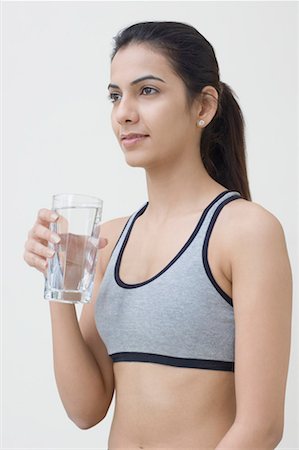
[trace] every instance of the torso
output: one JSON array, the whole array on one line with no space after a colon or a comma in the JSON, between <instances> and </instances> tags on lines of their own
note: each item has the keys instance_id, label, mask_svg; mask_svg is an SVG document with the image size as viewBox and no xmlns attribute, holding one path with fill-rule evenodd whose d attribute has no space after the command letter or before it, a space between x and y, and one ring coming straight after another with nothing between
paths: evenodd
<instances>
[{"instance_id":1,"label":"torso","mask_svg":"<svg viewBox=\"0 0 299 450\"><path fill-rule=\"evenodd\" d=\"M115 380L115 410L108 443L109 450L124 448L132 449L177 449L213 449L234 422L236 411L234 372L227 371L186 368L139 362L118 362L113 365ZM147 280L162 270L184 245L198 222L201 211L197 213L160 227L156 233L150 231L141 217L136 221L123 255L120 270L120 276L123 281L129 283L137 283ZM214 278L225 293L232 297L232 290L230 262L227 250L227 243L231 235L232 213L236 203L247 202L243 199L238 199L224 206L219 215L211 235L208 248L208 260ZM145 262L141 267L140 261Z\"/></svg>"}]
</instances>

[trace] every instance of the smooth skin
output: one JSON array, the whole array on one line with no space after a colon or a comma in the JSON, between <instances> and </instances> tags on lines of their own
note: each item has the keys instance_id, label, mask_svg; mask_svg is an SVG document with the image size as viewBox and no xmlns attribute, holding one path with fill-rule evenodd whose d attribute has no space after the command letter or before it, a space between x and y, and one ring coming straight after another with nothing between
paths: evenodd
<instances>
[{"instance_id":1,"label":"smooth skin","mask_svg":"<svg viewBox=\"0 0 299 450\"><path fill-rule=\"evenodd\" d=\"M240 198L229 203L221 210L211 234L208 251L209 264L215 280L226 293L233 298L235 319L235 372L183 368L138 362L113 363L95 326L94 307L111 253L128 217L122 217L102 224L101 234L108 242L101 241L92 302L84 305L78 325L74 306L50 302L52 325L55 375L62 400L69 417L81 428L90 428L106 417L115 391L115 409L108 445L109 449L191 448L214 449L274 449L283 435L285 393L290 351L292 299L292 276L284 232L278 219L260 205ZM177 254L191 234L204 208L225 188L210 177L202 163L199 151L201 129L196 127L196 120L203 119L206 126L216 114L218 93L212 86L205 87L202 94L188 110L183 81L174 73L165 57L147 46L132 44L117 51L111 66L111 80L109 90L113 102L111 119L114 131L128 165L145 169L149 203L145 213L136 220L124 253L120 270L121 279L129 283L144 281L156 274ZM25 262L40 270L48 240L49 210L40 210L38 221L29 234L24 253ZM143 133L149 136L129 149L121 140L121 133ZM164 81L150 79L131 83L149 74Z\"/></svg>"}]
</instances>

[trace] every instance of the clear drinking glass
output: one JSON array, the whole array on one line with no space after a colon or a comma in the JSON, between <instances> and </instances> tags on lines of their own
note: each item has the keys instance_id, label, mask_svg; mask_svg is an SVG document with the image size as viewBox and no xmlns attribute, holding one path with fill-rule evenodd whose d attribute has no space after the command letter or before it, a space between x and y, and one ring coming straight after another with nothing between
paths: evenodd
<instances>
[{"instance_id":1,"label":"clear drinking glass","mask_svg":"<svg viewBox=\"0 0 299 450\"><path fill-rule=\"evenodd\" d=\"M44 299L66 303L87 303L91 301L97 258L97 254L100 235L100 223L102 216L103 201L98 198L85 195L75 194L57 194L53 196L52 209L57 213L59 217L55 222L50 224L50 230L60 236L61 240L58 244L49 242L48 247L55 251L54 257L48 259L48 264L47 275L45 276Z\"/></svg>"}]
</instances>

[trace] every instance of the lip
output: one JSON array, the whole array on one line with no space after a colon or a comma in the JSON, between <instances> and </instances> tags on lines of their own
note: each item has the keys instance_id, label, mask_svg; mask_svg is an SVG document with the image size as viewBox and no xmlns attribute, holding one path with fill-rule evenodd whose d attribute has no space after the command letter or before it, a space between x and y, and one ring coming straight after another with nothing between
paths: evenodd
<instances>
[{"instance_id":1,"label":"lip","mask_svg":"<svg viewBox=\"0 0 299 450\"><path fill-rule=\"evenodd\" d=\"M126 135L121 135L121 139L122 143L125 147L130 147L136 145L136 144L141 142L150 136L148 135L136 133L130 133Z\"/></svg>"},{"instance_id":2,"label":"lip","mask_svg":"<svg viewBox=\"0 0 299 450\"><path fill-rule=\"evenodd\" d=\"M140 137L144 137L149 136L144 133L126 133L128 134L122 133L121 136L121 140L127 139L131 139Z\"/></svg>"}]
</instances>

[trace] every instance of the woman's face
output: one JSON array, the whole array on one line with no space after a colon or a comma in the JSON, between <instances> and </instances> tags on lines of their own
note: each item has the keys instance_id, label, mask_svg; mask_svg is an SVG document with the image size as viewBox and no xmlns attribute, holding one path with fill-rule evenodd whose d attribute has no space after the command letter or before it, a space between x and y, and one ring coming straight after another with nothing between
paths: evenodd
<instances>
[{"instance_id":1,"label":"woman's face","mask_svg":"<svg viewBox=\"0 0 299 450\"><path fill-rule=\"evenodd\" d=\"M124 153L127 163L132 166L151 168L180 161L193 151L199 155L199 133L196 123L198 110L195 104L190 110L187 105L185 87L181 79L174 72L167 59L159 52L143 44L131 44L117 52L111 64L111 81L108 87L112 103L111 121L114 132Z\"/></svg>"}]
</instances>

